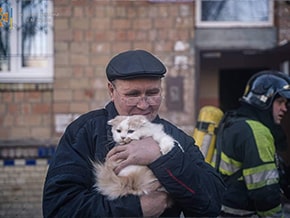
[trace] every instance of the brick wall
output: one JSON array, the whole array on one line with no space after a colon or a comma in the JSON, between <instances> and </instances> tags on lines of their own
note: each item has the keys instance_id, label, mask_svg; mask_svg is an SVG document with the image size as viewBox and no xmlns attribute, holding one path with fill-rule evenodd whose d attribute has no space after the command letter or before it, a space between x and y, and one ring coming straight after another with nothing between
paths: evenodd
<instances>
[{"instance_id":1,"label":"brick wall","mask_svg":"<svg viewBox=\"0 0 290 218\"><path fill-rule=\"evenodd\" d=\"M12 218L13 217L38 218L42 217L42 209L41 205L42 199L42 192L44 181L45 176L47 169L47 163L41 162L37 165L25 165L22 161L18 161L15 166L0 166L0 217Z\"/></svg>"},{"instance_id":2,"label":"brick wall","mask_svg":"<svg viewBox=\"0 0 290 218\"><path fill-rule=\"evenodd\" d=\"M41 145L37 144L37 141L34 141L35 145L31 145L32 141L30 140L22 141L15 141L13 146L10 144L5 144L0 146L0 217L25 217L34 218L42 217L42 208L41 204L42 200L42 193L44 181L51 156L55 153L55 144L51 144Z\"/></svg>"},{"instance_id":3,"label":"brick wall","mask_svg":"<svg viewBox=\"0 0 290 218\"><path fill-rule=\"evenodd\" d=\"M192 128L194 117L193 95L194 91L192 84L194 73L194 60L192 43L193 37L193 3L153 3L145 1L72 1L70 5L67 1L55 1L55 10L58 15L55 19L55 79L53 97L53 104L54 118L58 124L63 126L80 114L103 106L109 99L107 91L107 81L105 75L105 67L112 56L119 52L130 49L146 49L157 55L168 66L168 75L175 76L181 74L184 78L184 89L187 90L184 99L192 99L187 101L183 111L175 111L171 114L164 105L161 114L181 126ZM181 58L186 61L181 62L176 59ZM176 44L183 44L177 48Z\"/></svg>"},{"instance_id":4,"label":"brick wall","mask_svg":"<svg viewBox=\"0 0 290 218\"><path fill-rule=\"evenodd\" d=\"M289 41L290 39L290 2L288 1L277 1L276 4L275 14L276 16L276 24L279 26L278 31L278 36L279 42L287 40Z\"/></svg>"},{"instance_id":5,"label":"brick wall","mask_svg":"<svg viewBox=\"0 0 290 218\"><path fill-rule=\"evenodd\" d=\"M194 88L192 84L194 76L193 23L194 3L153 3L146 0L130 1L118 1L63 0L54 2L54 84L0 84L0 217L42 217L41 206L42 190L49 159L53 153L50 149L55 147L65 127L79 115L93 109L103 107L109 100L106 83L105 68L110 58L118 52L130 49L146 49L157 55L166 65L170 77L182 76L183 81L184 97L184 109L180 111L171 111L167 109L164 102L160 114L191 133L194 121ZM163 84L166 91L166 80Z\"/></svg>"},{"instance_id":6,"label":"brick wall","mask_svg":"<svg viewBox=\"0 0 290 218\"><path fill-rule=\"evenodd\" d=\"M31 138L40 139L48 139L51 137L52 117L52 84L0 84L0 140L14 140Z\"/></svg>"}]
</instances>

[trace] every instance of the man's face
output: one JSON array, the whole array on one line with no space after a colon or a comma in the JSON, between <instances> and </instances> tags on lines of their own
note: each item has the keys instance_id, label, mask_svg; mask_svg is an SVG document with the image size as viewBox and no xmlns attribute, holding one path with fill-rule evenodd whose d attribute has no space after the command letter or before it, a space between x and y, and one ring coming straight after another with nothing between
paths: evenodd
<instances>
[{"instance_id":1,"label":"man's face","mask_svg":"<svg viewBox=\"0 0 290 218\"><path fill-rule=\"evenodd\" d=\"M146 115L147 119L151 121L157 116L158 112L161 102L162 98L161 93L161 79L137 78L139 79L121 80L116 80L108 84L109 91L111 96L111 99L114 103L119 115Z\"/></svg>"},{"instance_id":2,"label":"man's face","mask_svg":"<svg viewBox=\"0 0 290 218\"><path fill-rule=\"evenodd\" d=\"M275 123L277 124L281 124L281 121L283 117L287 111L287 99L282 97L279 97L275 99L273 103L273 118Z\"/></svg>"}]
</instances>

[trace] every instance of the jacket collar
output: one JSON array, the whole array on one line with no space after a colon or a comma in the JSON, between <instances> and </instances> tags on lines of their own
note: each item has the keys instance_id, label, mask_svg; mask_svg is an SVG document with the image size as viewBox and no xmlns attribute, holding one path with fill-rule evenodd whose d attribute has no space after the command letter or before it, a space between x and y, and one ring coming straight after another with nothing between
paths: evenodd
<instances>
[{"instance_id":1,"label":"jacket collar","mask_svg":"<svg viewBox=\"0 0 290 218\"><path fill-rule=\"evenodd\" d=\"M106 111L107 109L108 115L108 120L110 120L117 116L118 114L118 113L115 107L113 102L111 100L105 107Z\"/></svg>"}]
</instances>

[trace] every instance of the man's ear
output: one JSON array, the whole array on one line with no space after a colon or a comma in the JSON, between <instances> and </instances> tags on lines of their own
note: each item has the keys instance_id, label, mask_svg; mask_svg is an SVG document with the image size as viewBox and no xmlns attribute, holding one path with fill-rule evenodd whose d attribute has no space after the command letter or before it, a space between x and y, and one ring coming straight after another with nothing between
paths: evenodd
<instances>
[{"instance_id":1,"label":"man's ear","mask_svg":"<svg viewBox=\"0 0 290 218\"><path fill-rule=\"evenodd\" d=\"M107 84L108 88L108 91L111 98L113 97L113 92L114 88L112 84L113 83L108 82L108 86Z\"/></svg>"}]
</instances>

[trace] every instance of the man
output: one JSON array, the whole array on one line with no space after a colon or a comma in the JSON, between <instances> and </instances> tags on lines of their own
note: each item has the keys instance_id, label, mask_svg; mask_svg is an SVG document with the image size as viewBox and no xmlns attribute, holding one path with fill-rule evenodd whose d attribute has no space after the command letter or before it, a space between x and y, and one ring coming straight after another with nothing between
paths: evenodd
<instances>
[{"instance_id":1,"label":"man","mask_svg":"<svg viewBox=\"0 0 290 218\"><path fill-rule=\"evenodd\" d=\"M114 57L109 63L106 70L108 81L108 88L111 100L105 108L87 113L83 115L69 125L60 141L55 155L49 167L43 193L43 217L148 217L155 216L175 217L180 216L181 212L186 216L199 216L208 217L217 216L220 211L222 194L224 190L224 185L222 180L212 167L205 162L201 153L192 138L176 127L158 116L158 111L162 100L161 79L166 72L165 66L153 55L143 50L134 50L121 53ZM116 173L128 165L136 164L148 166L168 192L157 191L141 196L130 195L111 201L96 191L93 187L95 181L91 165L91 160L104 162L105 158L110 158L121 161L120 165L115 169ZM168 154L161 156L159 147L151 137L120 146L113 146L111 128L106 122L118 115L136 115L134 114L145 115L151 122L163 124L165 131L173 137L183 147L175 146ZM167 209L167 203L168 193L174 201L174 205Z\"/></svg>"},{"instance_id":2,"label":"man","mask_svg":"<svg viewBox=\"0 0 290 218\"><path fill-rule=\"evenodd\" d=\"M279 181L279 175L276 163L276 147L281 146L281 143L285 143L285 136L280 125L283 117L287 111L287 103L290 98L290 80L287 75L279 72L263 71L252 76L248 82L244 94L241 99L241 105L235 112L226 113L224 120L220 126L220 130L217 136L217 159L215 160L228 188L224 196L222 210L222 216L239 217L249 217L253 216L266 217L282 217Z\"/></svg>"}]
</instances>

